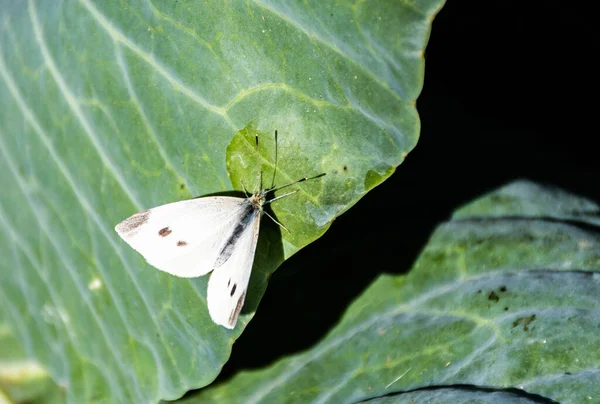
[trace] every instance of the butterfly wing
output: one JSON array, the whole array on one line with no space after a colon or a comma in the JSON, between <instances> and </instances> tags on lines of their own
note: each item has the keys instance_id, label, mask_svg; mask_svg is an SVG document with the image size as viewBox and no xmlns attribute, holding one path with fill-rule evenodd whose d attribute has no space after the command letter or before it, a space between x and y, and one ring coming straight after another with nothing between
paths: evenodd
<instances>
[{"instance_id":1,"label":"butterfly wing","mask_svg":"<svg viewBox=\"0 0 600 404\"><path fill-rule=\"evenodd\" d=\"M233 329L237 322L238 317L244 302L252 269L258 239L260 223L260 211L252 211L252 217L247 226L236 240L229 258L214 270L208 282L207 295L207 302L210 315L214 322L228 328Z\"/></svg>"},{"instance_id":2,"label":"butterfly wing","mask_svg":"<svg viewBox=\"0 0 600 404\"><path fill-rule=\"evenodd\" d=\"M246 210L247 203L244 198L226 197L205 197L162 205L136 214L124 220L115 227L116 231L128 244L142 255L148 263L161 270L179 277L198 277L211 271L219 253L219 248L240 221Z\"/></svg>"}]
</instances>

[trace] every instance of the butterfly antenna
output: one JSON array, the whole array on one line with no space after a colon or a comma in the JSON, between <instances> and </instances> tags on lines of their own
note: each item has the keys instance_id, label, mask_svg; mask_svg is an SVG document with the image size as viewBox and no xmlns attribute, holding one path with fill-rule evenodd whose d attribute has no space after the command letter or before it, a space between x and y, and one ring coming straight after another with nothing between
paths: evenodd
<instances>
[{"instance_id":1,"label":"butterfly antenna","mask_svg":"<svg viewBox=\"0 0 600 404\"><path fill-rule=\"evenodd\" d=\"M272 181L271 190L272 188L273 190L275 181L277 169L278 159L278 132L279 131L275 130L275 163Z\"/></svg>"},{"instance_id":2,"label":"butterfly antenna","mask_svg":"<svg viewBox=\"0 0 600 404\"><path fill-rule=\"evenodd\" d=\"M256 152L258 157L259 171L259 187L258 191L262 190L263 186L262 185L262 171L261 158L259 150L259 141L258 134L256 134L255 137Z\"/></svg>"},{"instance_id":3,"label":"butterfly antenna","mask_svg":"<svg viewBox=\"0 0 600 404\"><path fill-rule=\"evenodd\" d=\"M273 192L299 183L315 179L322 177L326 175L326 173L322 173L312 177L305 177L287 184L268 190L269 192Z\"/></svg>"},{"instance_id":4,"label":"butterfly antenna","mask_svg":"<svg viewBox=\"0 0 600 404\"><path fill-rule=\"evenodd\" d=\"M263 211L272 221L281 227L289 233L291 234L289 230L289 229L279 222L273 217L268 213L265 211Z\"/></svg>"}]
</instances>

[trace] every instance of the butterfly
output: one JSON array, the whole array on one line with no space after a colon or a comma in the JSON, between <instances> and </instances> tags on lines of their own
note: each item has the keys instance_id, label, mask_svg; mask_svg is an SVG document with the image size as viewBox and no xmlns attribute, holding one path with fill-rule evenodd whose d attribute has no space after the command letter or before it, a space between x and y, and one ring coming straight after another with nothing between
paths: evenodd
<instances>
[{"instance_id":1,"label":"butterfly","mask_svg":"<svg viewBox=\"0 0 600 404\"><path fill-rule=\"evenodd\" d=\"M250 195L244 190L246 197L209 196L165 204L135 214L116 225L115 229L119 236L144 257L148 263L160 270L179 277L192 278L204 275L212 271L207 288L207 303L209 314L215 323L230 329L234 329L245 299L254 259L259 233L261 217L265 214L287 231L285 227L264 210L265 205L297 192L296 190L268 199L268 194L302 182L322 177L325 173L301 179L278 187L273 187L277 170L277 131L275 131L275 164L272 185L269 189L262 189L262 169L258 189ZM258 136L256 136L256 147L258 151Z\"/></svg>"}]
</instances>

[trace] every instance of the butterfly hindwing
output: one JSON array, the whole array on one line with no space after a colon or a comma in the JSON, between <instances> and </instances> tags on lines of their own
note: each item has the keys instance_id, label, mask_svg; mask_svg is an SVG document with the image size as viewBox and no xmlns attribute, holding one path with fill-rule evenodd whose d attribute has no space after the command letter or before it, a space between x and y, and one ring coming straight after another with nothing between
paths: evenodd
<instances>
[{"instance_id":1,"label":"butterfly hindwing","mask_svg":"<svg viewBox=\"0 0 600 404\"><path fill-rule=\"evenodd\" d=\"M241 223L248 222L235 240L228 258L223 262L217 258L217 263L221 265L215 268L208 282L207 297L207 302L210 315L214 322L231 329L235 327L237 320L245 299L254 259L258 239L260 223L260 211L256 210L249 213L252 217L242 218Z\"/></svg>"},{"instance_id":2,"label":"butterfly hindwing","mask_svg":"<svg viewBox=\"0 0 600 404\"><path fill-rule=\"evenodd\" d=\"M225 197L205 197L166 204L136 214L124 220L116 226L115 230L128 244L142 255L148 263L161 270L180 277L195 277L203 275L211 271L219 253L218 249L240 221L247 205L245 198Z\"/></svg>"}]
</instances>

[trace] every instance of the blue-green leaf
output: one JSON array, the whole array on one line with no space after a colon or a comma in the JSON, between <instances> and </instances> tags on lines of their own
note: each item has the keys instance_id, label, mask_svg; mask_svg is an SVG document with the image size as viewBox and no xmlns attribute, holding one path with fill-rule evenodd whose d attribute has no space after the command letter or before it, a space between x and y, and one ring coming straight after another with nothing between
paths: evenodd
<instances>
[{"instance_id":1,"label":"blue-green leaf","mask_svg":"<svg viewBox=\"0 0 600 404\"><path fill-rule=\"evenodd\" d=\"M516 182L459 209L450 221L439 226L409 273L401 276L382 275L350 307L338 325L317 345L305 352L279 361L268 368L240 373L225 383L202 391L187 402L237 402L254 403L353 402L379 397L375 402L492 402L496 403L537 402L542 399L563 403L596 402L600 397L600 221L600 207L589 200L527 182Z\"/></svg>"},{"instance_id":2,"label":"blue-green leaf","mask_svg":"<svg viewBox=\"0 0 600 404\"><path fill-rule=\"evenodd\" d=\"M443 0L343 2L329 0L316 2L137 0L124 2L81 0L48 1L34 0L0 0L0 255L0 305L8 310L7 323L26 351L66 393L68 402L146 402L177 398L190 389L210 384L228 358L232 345L254 313L269 274L288 256L324 233L331 221L391 174L417 142L420 126L414 103L423 85L423 54L434 15ZM169 202L240 188L240 180L256 174L250 149L238 142L249 130L265 135L261 150L267 173L272 156L272 135L277 128L281 136L281 169L278 182L326 171L324 179L301 185L299 194L272 205L275 216L294 231L290 237L267 225L259 243L250 298L234 332L212 324L206 309L206 277L190 280L175 278L151 268L114 233L113 226L135 212Z\"/></svg>"}]
</instances>

